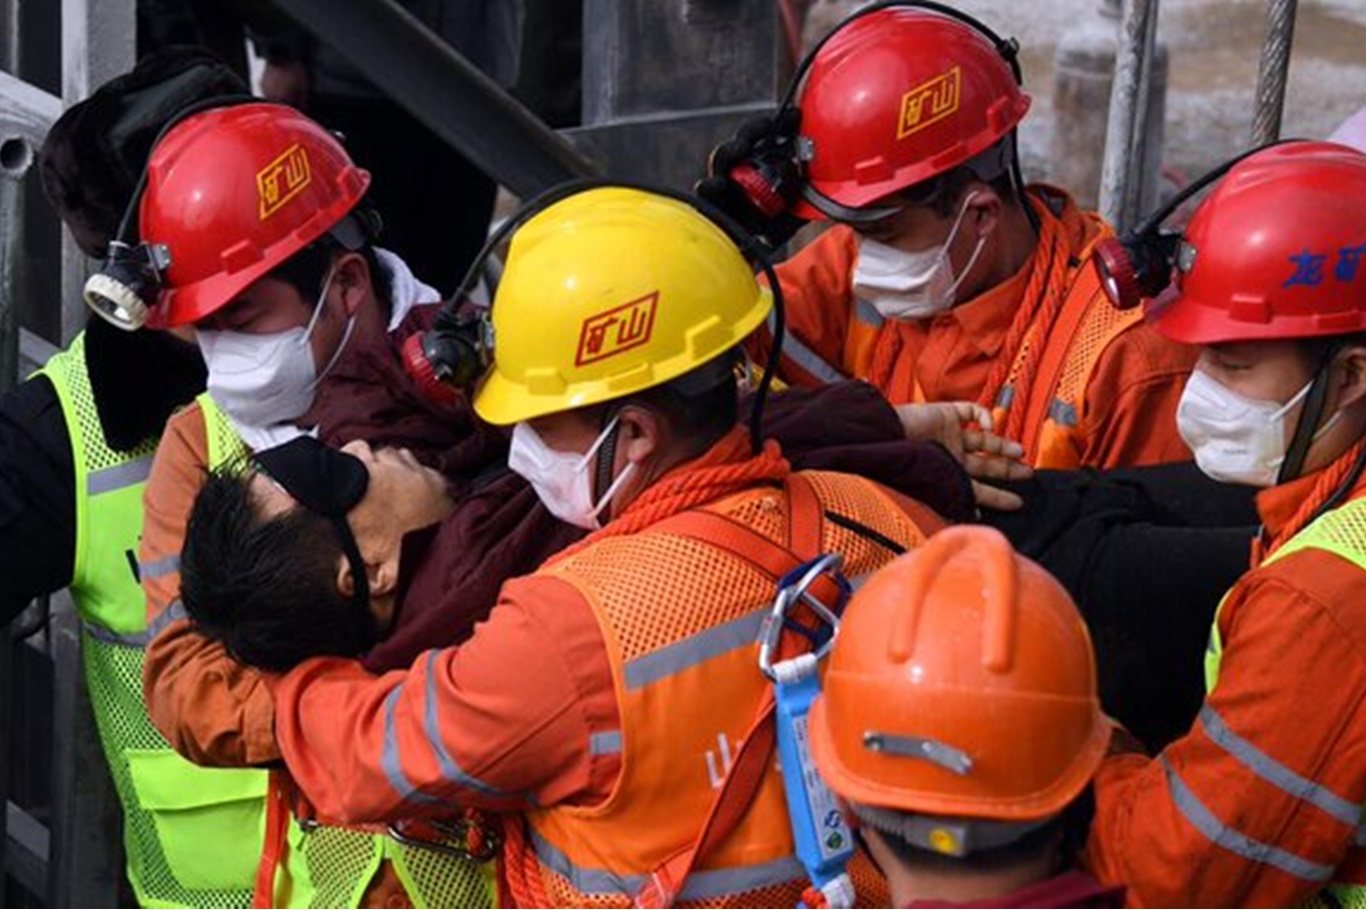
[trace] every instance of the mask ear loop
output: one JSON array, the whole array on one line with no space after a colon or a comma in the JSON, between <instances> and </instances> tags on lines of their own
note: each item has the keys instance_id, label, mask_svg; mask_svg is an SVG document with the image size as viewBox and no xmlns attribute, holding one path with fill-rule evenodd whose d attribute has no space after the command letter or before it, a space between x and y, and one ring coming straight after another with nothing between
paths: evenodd
<instances>
[{"instance_id":1,"label":"mask ear loop","mask_svg":"<svg viewBox=\"0 0 1366 910\"><path fill-rule=\"evenodd\" d=\"M1277 485L1282 484L1300 477L1304 460L1313 442L1327 396L1330 367L1339 348L1338 344L1332 344L1326 352L1305 396L1303 408L1283 462L1277 476Z\"/></svg>"}]
</instances>

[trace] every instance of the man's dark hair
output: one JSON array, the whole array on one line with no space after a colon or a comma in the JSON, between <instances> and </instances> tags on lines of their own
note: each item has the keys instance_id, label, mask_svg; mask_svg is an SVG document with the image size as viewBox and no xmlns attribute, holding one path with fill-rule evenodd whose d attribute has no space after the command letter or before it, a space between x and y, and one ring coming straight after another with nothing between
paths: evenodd
<instances>
[{"instance_id":1,"label":"man's dark hair","mask_svg":"<svg viewBox=\"0 0 1366 910\"><path fill-rule=\"evenodd\" d=\"M1089 787L1054 818L1015 841L993 848L976 851L962 857L943 855L913 844L899 836L874 828L890 851L903 863L921 869L991 872L1013 867L1035 859L1051 851L1056 851L1059 870L1073 868L1084 845L1094 813L1093 791Z\"/></svg>"},{"instance_id":2,"label":"man's dark hair","mask_svg":"<svg viewBox=\"0 0 1366 910\"><path fill-rule=\"evenodd\" d=\"M107 82L86 99L66 110L50 128L38 156L38 168L44 193L62 221L106 243L114 237L157 136L177 112L194 103L218 97L250 95L248 86L225 64L206 50L186 47L170 47L144 57L132 71ZM103 250L85 249L89 255L103 255Z\"/></svg>"},{"instance_id":3,"label":"man's dark hair","mask_svg":"<svg viewBox=\"0 0 1366 910\"><path fill-rule=\"evenodd\" d=\"M956 216L969 184L976 182L986 183L1007 205L1022 202L1014 176L1015 140L1013 132L972 159L932 178L913 185L900 194L904 200L914 205L928 205L936 214L946 218Z\"/></svg>"},{"instance_id":4,"label":"man's dark hair","mask_svg":"<svg viewBox=\"0 0 1366 910\"><path fill-rule=\"evenodd\" d=\"M284 672L309 657L325 655L356 656L368 646L357 630L365 624L353 622L356 605L337 589L338 566L344 556L330 521L301 507L271 518L263 518L250 490L251 472L238 465L209 475L192 508L181 558L181 598L195 627L207 637L220 642L237 661L269 671Z\"/></svg>"},{"instance_id":5,"label":"man's dark hair","mask_svg":"<svg viewBox=\"0 0 1366 910\"><path fill-rule=\"evenodd\" d=\"M731 351L667 383L644 390L584 412L586 419L605 425L612 414L624 407L634 405L645 408L662 417L674 438L687 447L683 457L690 458L703 453L738 425L738 391L734 368L738 360L738 352Z\"/></svg>"},{"instance_id":6,"label":"man's dark hair","mask_svg":"<svg viewBox=\"0 0 1366 910\"><path fill-rule=\"evenodd\" d=\"M379 259L371 242L379 235L381 218L373 209L367 208L364 197L347 217L351 221L346 231L350 236L346 244L331 232L325 233L271 271L269 276L291 285L310 305L317 299L335 257L348 250L359 253L365 260L370 272L373 290L385 313L392 312L391 290L392 274L390 268Z\"/></svg>"}]
</instances>

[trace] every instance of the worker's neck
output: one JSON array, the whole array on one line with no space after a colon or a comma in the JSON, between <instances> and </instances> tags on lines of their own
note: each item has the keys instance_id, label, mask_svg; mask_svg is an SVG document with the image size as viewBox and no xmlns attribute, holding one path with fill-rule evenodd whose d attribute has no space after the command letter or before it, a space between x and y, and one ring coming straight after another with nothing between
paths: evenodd
<instances>
[{"instance_id":1,"label":"worker's neck","mask_svg":"<svg viewBox=\"0 0 1366 910\"><path fill-rule=\"evenodd\" d=\"M1017 274L1024 265L1030 260L1038 246L1039 236L1023 207L1029 204L1027 200L1023 200L1017 205L1004 207L1001 216L1001 222L996 233L994 255L990 257L991 273L987 276L984 286L990 289L1002 284Z\"/></svg>"},{"instance_id":2,"label":"worker's neck","mask_svg":"<svg viewBox=\"0 0 1366 910\"><path fill-rule=\"evenodd\" d=\"M887 877L893 907L907 907L918 901L932 901L956 904L988 904L992 901L1046 880L1057 873L1057 852L1049 849L1014 864L986 870L975 868L970 860L923 863L908 863L895 856L874 832L866 838L874 858Z\"/></svg>"}]
</instances>

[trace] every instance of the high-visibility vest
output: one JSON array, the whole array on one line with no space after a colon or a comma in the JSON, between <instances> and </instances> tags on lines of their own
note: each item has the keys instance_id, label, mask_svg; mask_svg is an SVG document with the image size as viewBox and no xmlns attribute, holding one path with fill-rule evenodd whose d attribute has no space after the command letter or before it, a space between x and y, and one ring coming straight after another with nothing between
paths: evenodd
<instances>
[{"instance_id":1,"label":"high-visibility vest","mask_svg":"<svg viewBox=\"0 0 1366 910\"><path fill-rule=\"evenodd\" d=\"M1262 564L1267 565L1296 552L1314 547L1335 554L1366 573L1366 498L1353 500L1326 513L1300 531L1268 557ZM1366 884L1333 882L1305 906L1330 907L1366 907ZM1226 594L1216 614L1205 658L1205 672L1207 692L1213 689L1217 681L1223 654L1223 645L1219 629L1219 614L1228 598ZM1357 849L1362 850L1359 836Z\"/></svg>"},{"instance_id":2,"label":"high-visibility vest","mask_svg":"<svg viewBox=\"0 0 1366 910\"><path fill-rule=\"evenodd\" d=\"M349 828L309 824L303 825L291 817L284 864L276 873L274 903L281 907L360 907L366 889L385 860L390 861L415 907L492 907L495 889L492 863L482 864L454 857L438 849L401 844L387 835ZM208 468L216 470L241 462L250 452L228 418L206 392L196 399L203 413L208 443ZM260 858L261 838L257 838L255 858ZM264 790L260 804L264 813Z\"/></svg>"},{"instance_id":3,"label":"high-visibility vest","mask_svg":"<svg viewBox=\"0 0 1366 910\"><path fill-rule=\"evenodd\" d=\"M1112 305L1103 290L1095 268L1087 263L1075 270L1066 301L1055 323L1043 334L1044 352L1032 386L1023 401L1016 401L1017 391L1012 381L1020 374L1027 351L1027 344L1019 351L993 406L993 426L1002 427L1011 406L1027 408L1019 442L1025 447L1024 461L1037 469L1075 469L1081 466L1086 441L1081 426L1087 388L1102 355L1113 341L1144 318L1141 309L1121 310ZM1089 263L1090 246L1081 255L1081 262Z\"/></svg>"},{"instance_id":4,"label":"high-visibility vest","mask_svg":"<svg viewBox=\"0 0 1366 910\"><path fill-rule=\"evenodd\" d=\"M108 446L91 390L82 334L38 372L53 385L69 432L75 472L76 534L71 592L81 618L83 671L103 750L122 809L127 875L141 905L153 907L249 907L253 877L261 842L266 775L264 771L203 769L181 758L151 724L142 695L143 650L153 634L147 627L145 597L134 569L143 519L142 496L157 440L150 439L129 452L117 452Z\"/></svg>"},{"instance_id":5,"label":"high-visibility vest","mask_svg":"<svg viewBox=\"0 0 1366 910\"><path fill-rule=\"evenodd\" d=\"M993 405L994 426L1000 429L1011 406L1027 409L1019 441L1025 447L1024 461L1037 469L1078 469L1086 443L1081 424L1088 385L1102 357L1112 342L1143 319L1142 309L1122 311L1110 304L1090 255L1096 242L1113 234L1102 224L1082 249L1073 253L1066 299L1052 326L1042 327L1021 346ZM842 363L836 368L789 331L785 337L782 351L791 363L817 383L835 382L850 377L867 377L871 371L877 339L886 321L868 300L852 297ZM1042 358L1030 388L1025 390L1023 400L1014 384L1032 344L1044 343ZM917 386L912 392L913 402L925 402L925 396ZM855 258L849 262L851 288Z\"/></svg>"},{"instance_id":6,"label":"high-visibility vest","mask_svg":"<svg viewBox=\"0 0 1366 910\"><path fill-rule=\"evenodd\" d=\"M670 518L638 533L605 538L538 570L574 586L595 614L607 649L621 722L621 729L594 734L591 749L621 753L621 773L611 795L599 806L553 806L524 813L524 837L510 837L504 849L509 885L519 905L626 907L664 860L697 840L710 805L770 683L758 669L756 636L775 595L775 579L729 545L669 531ZM695 865L679 892L677 906L796 906L807 881L794 846L779 772L771 764L742 820ZM892 547L911 549L925 534L876 483L846 475L805 471L825 516L810 535L824 552L841 552L848 577L866 576L895 557ZM760 487L726 497L702 508L788 547L792 505L782 489ZM864 899L875 885L852 870Z\"/></svg>"}]
</instances>

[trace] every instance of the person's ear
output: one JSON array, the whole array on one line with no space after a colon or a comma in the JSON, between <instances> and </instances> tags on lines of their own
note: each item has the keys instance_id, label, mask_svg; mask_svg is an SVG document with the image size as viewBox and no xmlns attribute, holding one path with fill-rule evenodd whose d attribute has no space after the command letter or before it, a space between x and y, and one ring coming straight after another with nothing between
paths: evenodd
<instances>
[{"instance_id":1,"label":"person's ear","mask_svg":"<svg viewBox=\"0 0 1366 910\"><path fill-rule=\"evenodd\" d=\"M1347 346L1339 355L1338 408L1348 408L1366 400L1366 345L1354 345Z\"/></svg>"},{"instance_id":2,"label":"person's ear","mask_svg":"<svg viewBox=\"0 0 1366 910\"><path fill-rule=\"evenodd\" d=\"M383 596L392 592L397 586L398 575L396 559L375 563L367 563L365 567L369 594L372 598ZM354 576L348 560L343 554L339 559L336 583L338 592L348 598L354 596L355 590Z\"/></svg>"},{"instance_id":3,"label":"person's ear","mask_svg":"<svg viewBox=\"0 0 1366 910\"><path fill-rule=\"evenodd\" d=\"M355 252L345 252L334 260L332 277L329 293L337 296L340 301L343 313L348 317L355 315L372 289L372 277L368 263L362 254Z\"/></svg>"},{"instance_id":4,"label":"person's ear","mask_svg":"<svg viewBox=\"0 0 1366 910\"><path fill-rule=\"evenodd\" d=\"M617 445L618 461L623 465L628 462L638 464L645 463L665 446L664 423L659 416L649 409L633 406L628 406L618 411L618 438Z\"/></svg>"},{"instance_id":5,"label":"person's ear","mask_svg":"<svg viewBox=\"0 0 1366 910\"><path fill-rule=\"evenodd\" d=\"M988 238L1000 228L1005 208L1004 200L989 183L975 183L966 190L964 197L966 210L963 216L963 230L972 236L974 247L978 238Z\"/></svg>"}]
</instances>

